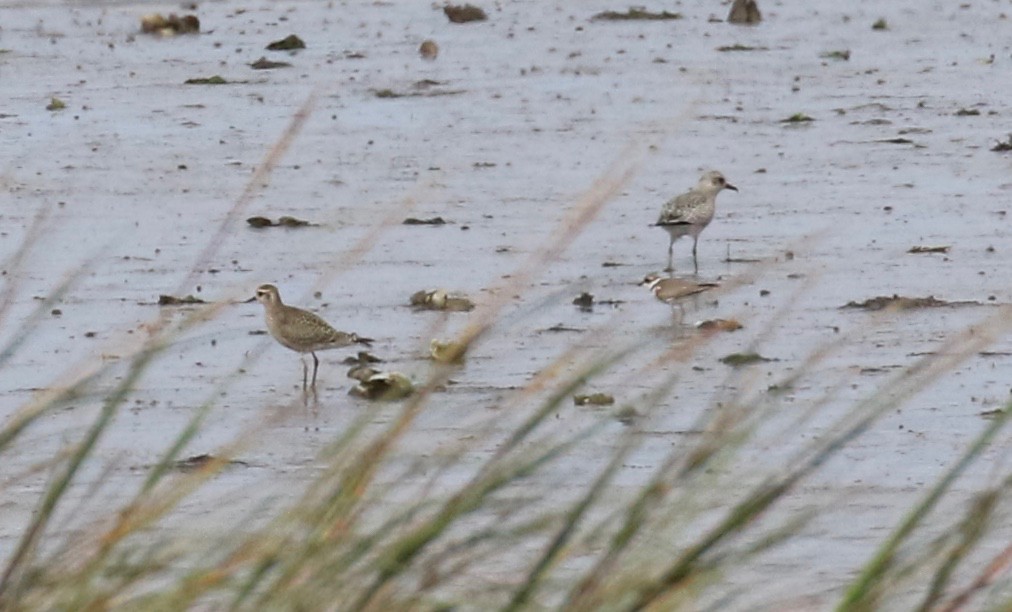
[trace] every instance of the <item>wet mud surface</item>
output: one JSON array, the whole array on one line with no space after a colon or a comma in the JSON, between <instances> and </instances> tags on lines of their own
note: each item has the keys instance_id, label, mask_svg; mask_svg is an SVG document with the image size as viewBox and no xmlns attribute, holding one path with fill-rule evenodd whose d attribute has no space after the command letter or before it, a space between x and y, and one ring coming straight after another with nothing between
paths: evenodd
<instances>
[{"instance_id":1,"label":"wet mud surface","mask_svg":"<svg viewBox=\"0 0 1012 612\"><path fill-rule=\"evenodd\" d=\"M690 443L720 406L753 403L764 419L727 471L756 481L715 480L715 487L745 487L780 469L858 402L966 329L1004 312L1012 301L1009 218L1012 157L993 148L1008 132L1009 11L997 3L764 3L761 25L733 27L694 3L676 5L680 20L593 20L595 14L626 7L596 3L517 2L485 6L487 20L457 25L427 3L216 2L199 5L200 33L161 38L139 32L147 3L8 3L0 36L0 195L0 254L9 262L41 212L46 218L22 265L2 278L15 299L4 317L0 340L10 341L40 300L77 269L81 275L3 369L0 408L4 419L70 374L134 351L162 308L176 321L205 305L157 306L160 294L224 304L214 319L183 335L151 368L101 444L99 455L71 497L86 511L65 510L61 530L81 529L142 482L145 473L205 401L217 402L184 458L211 454L249 428L260 433L214 483L187 501L176 520L218 530L221 521L290 502L317 472L316 453L365 412L377 432L394 419L400 407L348 397L347 350L322 352L317 403L301 405L299 357L265 337L260 305L243 303L262 282L278 284L287 302L316 311L339 328L372 337L383 367L422 381L433 366L429 343L448 340L492 305L504 302L503 322L468 350L464 365L418 418L383 477L390 481L465 447L462 464L440 472L440 485L457 485L525 418L539 394L519 391L575 344L588 359L597 351L641 343L644 348L580 392L614 397L615 404L566 406L552 426L563 436L615 412L614 424L541 474L537 485L575 498L629 431L628 409L668 375L681 373L669 398L637 421L640 441L612 492L616 499L646 482L671 448ZM777 609L826 607L906 512L988 422L980 415L1008 401L1012 376L1012 338L1006 333L889 413L789 496L781 509L825 508L801 537L726 576L730 588ZM693 186L703 169L718 169L741 190L718 197L716 218L699 239L699 281L722 285L671 308L638 284L666 264L667 234L652 225L664 201ZM92 395L38 421L5 457L0 556L9 556L48 479L31 470L77 440L101 407ZM520 273L556 236L582 195L617 166L634 172L581 235L535 275ZM219 228L293 115L314 94L313 110L295 143L222 236ZM961 512L966 492L990 482L1008 460L1003 437L943 504L942 512ZM411 308L412 294L439 289L475 302L471 312ZM842 308L889 297L945 302L917 308ZM703 319L737 320L744 328L702 335L692 325ZM675 243L676 275L692 277L691 241ZM252 217L304 219L310 226L256 228L245 222ZM306 43L298 52L266 51L264 46L294 33ZM656 363L667 347L692 337L693 351ZM765 359L735 368L720 359L752 352ZM438 42L438 58L427 62L417 51L426 38ZM257 71L249 65L264 56L292 67ZM218 75L224 85L186 85L187 80ZM572 304L585 291L595 297L591 309ZM218 245L212 261L200 260L209 242ZM97 384L108 389L126 372ZM54 97L66 108L46 110Z\"/></svg>"}]
</instances>

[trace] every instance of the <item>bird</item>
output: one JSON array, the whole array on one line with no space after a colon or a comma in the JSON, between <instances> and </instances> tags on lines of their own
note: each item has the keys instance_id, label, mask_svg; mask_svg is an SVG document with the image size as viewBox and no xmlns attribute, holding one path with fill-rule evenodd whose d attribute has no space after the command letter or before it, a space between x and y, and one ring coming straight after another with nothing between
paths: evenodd
<instances>
[{"instance_id":1,"label":"bird","mask_svg":"<svg viewBox=\"0 0 1012 612\"><path fill-rule=\"evenodd\" d=\"M717 171L709 171L704 173L694 188L670 200L665 204L655 225L664 228L670 235L668 265L665 271L672 271L673 245L677 239L690 234L693 239L693 247L692 251L695 270L698 274L697 245L699 236L713 218L715 210L715 199L718 193L724 189L738 191L737 187L727 182L723 175Z\"/></svg>"},{"instance_id":2,"label":"bird","mask_svg":"<svg viewBox=\"0 0 1012 612\"><path fill-rule=\"evenodd\" d=\"M374 340L351 333L338 331L323 319L312 312L284 304L277 287L270 284L263 284L256 289L255 300L263 304L267 328L272 337L285 347L302 354L308 353L312 355L314 363L311 388L315 389L319 360L316 355L316 351L338 348L359 344L369 347ZM303 358L303 391L307 389L307 365Z\"/></svg>"},{"instance_id":3,"label":"bird","mask_svg":"<svg viewBox=\"0 0 1012 612\"><path fill-rule=\"evenodd\" d=\"M655 274L648 274L640 284L648 287L658 300L673 305L677 304L681 299L704 292L719 286L715 283L691 281L675 277L665 278Z\"/></svg>"}]
</instances>

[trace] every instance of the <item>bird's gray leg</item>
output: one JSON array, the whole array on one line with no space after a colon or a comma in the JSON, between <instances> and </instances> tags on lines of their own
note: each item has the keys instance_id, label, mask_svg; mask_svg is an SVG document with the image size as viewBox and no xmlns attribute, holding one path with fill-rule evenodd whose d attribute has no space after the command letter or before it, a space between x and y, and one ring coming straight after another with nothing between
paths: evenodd
<instances>
[{"instance_id":1,"label":"bird's gray leg","mask_svg":"<svg viewBox=\"0 0 1012 612\"><path fill-rule=\"evenodd\" d=\"M308 372L307 369L307 365L303 355L300 355L300 360L303 366L303 391L305 392L307 388L307 376Z\"/></svg>"},{"instance_id":2,"label":"bird's gray leg","mask_svg":"<svg viewBox=\"0 0 1012 612\"><path fill-rule=\"evenodd\" d=\"M668 262L667 266L664 271L668 272L672 272L674 270L673 265L673 247L674 239L675 238L671 237L669 242L668 257Z\"/></svg>"},{"instance_id":3,"label":"bird's gray leg","mask_svg":"<svg viewBox=\"0 0 1012 612\"><path fill-rule=\"evenodd\" d=\"M316 381L319 362L318 358L315 354L315 352L311 352L314 362L314 369L312 379L311 387L315 390Z\"/></svg>"},{"instance_id":4,"label":"bird's gray leg","mask_svg":"<svg viewBox=\"0 0 1012 612\"><path fill-rule=\"evenodd\" d=\"M697 253L698 235L694 236L693 248L692 252L694 264L694 271L698 276L698 266Z\"/></svg>"}]
</instances>

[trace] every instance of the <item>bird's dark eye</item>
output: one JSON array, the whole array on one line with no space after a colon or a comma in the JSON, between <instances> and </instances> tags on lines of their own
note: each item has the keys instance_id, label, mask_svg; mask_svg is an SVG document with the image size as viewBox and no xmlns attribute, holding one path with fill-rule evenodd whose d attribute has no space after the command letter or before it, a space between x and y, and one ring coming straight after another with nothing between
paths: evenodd
<instances>
[{"instance_id":1,"label":"bird's dark eye","mask_svg":"<svg viewBox=\"0 0 1012 612\"><path fill-rule=\"evenodd\" d=\"M723 184L725 181L725 179L721 177L717 177L714 181L718 184Z\"/></svg>"}]
</instances>

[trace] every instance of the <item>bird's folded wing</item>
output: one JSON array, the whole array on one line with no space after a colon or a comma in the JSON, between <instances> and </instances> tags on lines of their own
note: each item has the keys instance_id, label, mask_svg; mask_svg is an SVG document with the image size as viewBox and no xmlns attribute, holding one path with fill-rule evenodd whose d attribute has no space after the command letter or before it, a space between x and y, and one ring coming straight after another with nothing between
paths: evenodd
<instances>
[{"instance_id":1,"label":"bird's folded wing","mask_svg":"<svg viewBox=\"0 0 1012 612\"><path fill-rule=\"evenodd\" d=\"M666 225L689 224L694 223L693 213L705 204L706 200L705 196L699 193L689 192L678 196L667 202L664 206L658 220L657 225Z\"/></svg>"}]
</instances>

